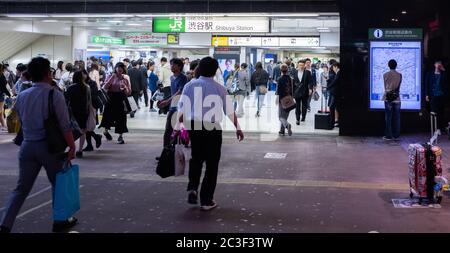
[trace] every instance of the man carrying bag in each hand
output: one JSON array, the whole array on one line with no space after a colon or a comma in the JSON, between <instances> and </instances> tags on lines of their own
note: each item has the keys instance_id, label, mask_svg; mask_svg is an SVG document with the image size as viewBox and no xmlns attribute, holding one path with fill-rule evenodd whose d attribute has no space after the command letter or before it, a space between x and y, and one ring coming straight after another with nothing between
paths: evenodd
<instances>
[{"instance_id":1,"label":"man carrying bag in each hand","mask_svg":"<svg viewBox=\"0 0 450 253\"><path fill-rule=\"evenodd\" d=\"M11 231L15 220L37 177L40 171L41 167L45 168L49 180L54 192L56 180L56 176L63 168L64 162L73 160L75 156L75 146L68 111L63 94L51 86L52 78L52 73L50 69L50 62L46 59L41 57L37 57L32 59L28 65L28 71L32 77L33 87L19 94L15 107L21 121L24 139L19 152L19 167L20 171L17 186L13 192L7 206L0 228L0 233L7 233ZM69 148L68 154L50 152L50 147L49 138L52 134L47 131L46 123L51 115L49 115L51 111L58 124L66 144ZM74 217L61 221L55 221L53 225L53 232L62 232L67 230L76 225L77 221ZM49 99L49 94L52 94L52 100ZM52 104L48 103L53 100Z\"/></svg>"}]
</instances>

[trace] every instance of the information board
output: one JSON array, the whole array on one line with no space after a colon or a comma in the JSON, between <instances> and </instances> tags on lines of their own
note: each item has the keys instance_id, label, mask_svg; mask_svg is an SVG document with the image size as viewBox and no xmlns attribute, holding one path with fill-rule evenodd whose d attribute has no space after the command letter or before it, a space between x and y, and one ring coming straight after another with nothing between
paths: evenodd
<instances>
[{"instance_id":1,"label":"information board","mask_svg":"<svg viewBox=\"0 0 450 253\"><path fill-rule=\"evenodd\" d=\"M421 87L422 45L421 41L371 41L370 46L370 109L385 109L384 102L382 99L385 92L384 83L384 74L389 71L388 62L392 59L396 60L398 64L397 71L402 74L403 79L401 84L400 95L402 103L400 108L403 110L421 110Z\"/></svg>"}]
</instances>

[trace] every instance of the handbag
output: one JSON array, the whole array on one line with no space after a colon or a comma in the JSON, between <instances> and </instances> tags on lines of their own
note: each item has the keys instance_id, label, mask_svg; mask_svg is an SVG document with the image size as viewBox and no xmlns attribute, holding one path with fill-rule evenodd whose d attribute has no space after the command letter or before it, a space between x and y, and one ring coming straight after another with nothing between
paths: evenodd
<instances>
[{"instance_id":1,"label":"handbag","mask_svg":"<svg viewBox=\"0 0 450 253\"><path fill-rule=\"evenodd\" d=\"M48 103L49 113L48 118L44 122L44 124L48 146L48 151L52 154L63 153L68 146L65 139L60 127L58 121L54 112L53 103L53 99L54 89L51 89L49 93Z\"/></svg>"},{"instance_id":2,"label":"handbag","mask_svg":"<svg viewBox=\"0 0 450 253\"><path fill-rule=\"evenodd\" d=\"M266 86L262 85L259 86L259 91L260 95L264 95L268 93L268 90Z\"/></svg>"},{"instance_id":3,"label":"handbag","mask_svg":"<svg viewBox=\"0 0 450 253\"><path fill-rule=\"evenodd\" d=\"M166 147L164 147L157 165L156 172L156 174L160 176L162 178L167 178L175 175L175 142L173 139L170 144Z\"/></svg>"},{"instance_id":4,"label":"handbag","mask_svg":"<svg viewBox=\"0 0 450 253\"><path fill-rule=\"evenodd\" d=\"M320 96L318 92L316 90L313 94L313 97L314 101L318 101L320 98Z\"/></svg>"},{"instance_id":5,"label":"handbag","mask_svg":"<svg viewBox=\"0 0 450 253\"><path fill-rule=\"evenodd\" d=\"M108 95L106 90L102 89L101 88L98 92L98 96L99 100L104 107L110 100L109 96Z\"/></svg>"},{"instance_id":6,"label":"handbag","mask_svg":"<svg viewBox=\"0 0 450 253\"><path fill-rule=\"evenodd\" d=\"M290 95L283 97L280 101L281 107L286 111L290 111L296 107L296 103L292 95ZM289 78L291 86L291 92L289 93L292 93L293 87L292 80L290 79Z\"/></svg>"},{"instance_id":7,"label":"handbag","mask_svg":"<svg viewBox=\"0 0 450 253\"><path fill-rule=\"evenodd\" d=\"M62 171L58 173L57 172L53 200L53 219L56 221L64 221L70 218L77 212L80 210L80 204L79 181L79 165L73 165L69 162L66 162Z\"/></svg>"},{"instance_id":8,"label":"handbag","mask_svg":"<svg viewBox=\"0 0 450 253\"><path fill-rule=\"evenodd\" d=\"M138 106L135 100L132 96L131 96L127 97L127 98L130 105L131 111L134 112L138 110Z\"/></svg>"},{"instance_id":9,"label":"handbag","mask_svg":"<svg viewBox=\"0 0 450 253\"><path fill-rule=\"evenodd\" d=\"M12 109L11 109L8 114L6 118L7 121L8 133L18 133L21 127L21 125L20 120L16 111Z\"/></svg>"}]
</instances>

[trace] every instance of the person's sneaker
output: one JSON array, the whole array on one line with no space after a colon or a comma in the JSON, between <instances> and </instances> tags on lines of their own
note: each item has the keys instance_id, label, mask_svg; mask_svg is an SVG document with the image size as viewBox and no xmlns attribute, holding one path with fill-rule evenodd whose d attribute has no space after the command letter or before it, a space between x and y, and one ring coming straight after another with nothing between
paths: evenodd
<instances>
[{"instance_id":1,"label":"person's sneaker","mask_svg":"<svg viewBox=\"0 0 450 253\"><path fill-rule=\"evenodd\" d=\"M197 205L198 203L198 195L196 191L190 191L188 195L188 203L192 205Z\"/></svg>"},{"instance_id":2,"label":"person's sneaker","mask_svg":"<svg viewBox=\"0 0 450 253\"><path fill-rule=\"evenodd\" d=\"M124 140L122 136L121 135L118 139L117 143L120 144L125 144Z\"/></svg>"},{"instance_id":3,"label":"person's sneaker","mask_svg":"<svg viewBox=\"0 0 450 253\"><path fill-rule=\"evenodd\" d=\"M109 132L105 132L103 133L106 138L108 141L112 141L113 139L110 133Z\"/></svg>"},{"instance_id":4,"label":"person's sneaker","mask_svg":"<svg viewBox=\"0 0 450 253\"><path fill-rule=\"evenodd\" d=\"M153 108L149 110L151 111L149 112L157 112L157 110Z\"/></svg>"},{"instance_id":5,"label":"person's sneaker","mask_svg":"<svg viewBox=\"0 0 450 253\"><path fill-rule=\"evenodd\" d=\"M3 226L0 226L0 234L4 234L12 232L10 231L12 230L8 228Z\"/></svg>"},{"instance_id":6,"label":"person's sneaker","mask_svg":"<svg viewBox=\"0 0 450 253\"><path fill-rule=\"evenodd\" d=\"M292 136L293 132L292 134L292 127L290 124L288 127L288 135L291 136Z\"/></svg>"},{"instance_id":7,"label":"person's sneaker","mask_svg":"<svg viewBox=\"0 0 450 253\"><path fill-rule=\"evenodd\" d=\"M296 125L300 126L298 125L300 125L300 121L296 121Z\"/></svg>"},{"instance_id":8,"label":"person's sneaker","mask_svg":"<svg viewBox=\"0 0 450 253\"><path fill-rule=\"evenodd\" d=\"M86 146L83 150L83 152L90 152L94 151L94 149L92 145L90 145Z\"/></svg>"},{"instance_id":9,"label":"person's sneaker","mask_svg":"<svg viewBox=\"0 0 450 253\"><path fill-rule=\"evenodd\" d=\"M281 131L278 133L280 136L285 136L285 132Z\"/></svg>"},{"instance_id":10,"label":"person's sneaker","mask_svg":"<svg viewBox=\"0 0 450 253\"><path fill-rule=\"evenodd\" d=\"M52 231L55 233L59 233L68 231L70 229L76 225L77 225L78 221L75 217L72 217L65 221L56 221L53 223L53 227Z\"/></svg>"},{"instance_id":11,"label":"person's sneaker","mask_svg":"<svg viewBox=\"0 0 450 253\"><path fill-rule=\"evenodd\" d=\"M202 211L210 211L214 209L218 206L216 202L214 201L213 200L210 204L206 205L202 205L201 208Z\"/></svg>"},{"instance_id":12,"label":"person's sneaker","mask_svg":"<svg viewBox=\"0 0 450 253\"><path fill-rule=\"evenodd\" d=\"M130 113L130 118L134 118L135 117L135 113L133 112Z\"/></svg>"},{"instance_id":13,"label":"person's sneaker","mask_svg":"<svg viewBox=\"0 0 450 253\"><path fill-rule=\"evenodd\" d=\"M76 157L81 159L82 157L83 159L83 152L82 151L78 151L77 153L76 151Z\"/></svg>"},{"instance_id":14,"label":"person's sneaker","mask_svg":"<svg viewBox=\"0 0 450 253\"><path fill-rule=\"evenodd\" d=\"M388 141L392 141L393 139L393 138L385 136L384 135L383 140Z\"/></svg>"},{"instance_id":15,"label":"person's sneaker","mask_svg":"<svg viewBox=\"0 0 450 253\"><path fill-rule=\"evenodd\" d=\"M307 120L304 118L302 118L301 122L305 122Z\"/></svg>"},{"instance_id":16,"label":"person's sneaker","mask_svg":"<svg viewBox=\"0 0 450 253\"><path fill-rule=\"evenodd\" d=\"M94 137L94 139L96 143L96 147L97 149L101 147L102 143L102 135L96 134Z\"/></svg>"}]
</instances>

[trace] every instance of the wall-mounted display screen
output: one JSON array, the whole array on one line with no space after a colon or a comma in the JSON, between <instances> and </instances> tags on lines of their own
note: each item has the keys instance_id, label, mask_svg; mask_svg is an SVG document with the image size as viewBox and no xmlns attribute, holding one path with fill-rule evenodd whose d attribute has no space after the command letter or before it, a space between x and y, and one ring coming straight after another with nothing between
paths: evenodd
<instances>
[{"instance_id":1,"label":"wall-mounted display screen","mask_svg":"<svg viewBox=\"0 0 450 253\"><path fill-rule=\"evenodd\" d=\"M421 110L421 86L422 46L421 42L401 41L372 41L370 44L370 109L385 109L384 102L382 99L385 92L384 83L384 74L389 71L388 62L392 59L396 60L398 64L397 71L401 73L403 77L400 92L401 102L402 100L401 109L404 110Z\"/></svg>"}]
</instances>

